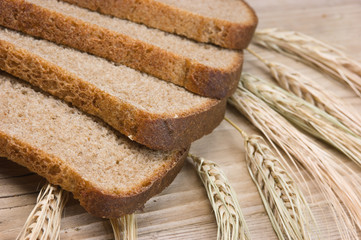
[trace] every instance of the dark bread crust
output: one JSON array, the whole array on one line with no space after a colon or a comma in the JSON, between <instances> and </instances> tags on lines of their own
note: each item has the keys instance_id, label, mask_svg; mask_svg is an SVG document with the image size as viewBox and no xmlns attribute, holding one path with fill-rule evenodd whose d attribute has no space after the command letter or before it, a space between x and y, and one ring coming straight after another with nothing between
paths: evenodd
<instances>
[{"instance_id":1,"label":"dark bread crust","mask_svg":"<svg viewBox=\"0 0 361 240\"><path fill-rule=\"evenodd\" d=\"M44 177L52 184L59 185L64 189L73 193L75 198L79 200L81 205L90 213L99 217L108 218L117 218L125 214L130 214L142 207L149 198L159 193L170 184L181 169L188 152L188 148L186 149L174 151L170 154L172 161L167 165L160 168L144 186L140 186L132 193L116 195L97 188L71 168L62 160L53 156L17 139L11 137L0 131L0 156L5 157L15 162Z\"/></svg>"},{"instance_id":2,"label":"dark bread crust","mask_svg":"<svg viewBox=\"0 0 361 240\"><path fill-rule=\"evenodd\" d=\"M257 17L253 9L247 3L239 1L243 4L252 17L245 23L235 23L215 18L211 18L199 15L159 2L152 0L144 0L140 1L128 0L62 0L64 1L105 14L121 18L126 19L168 32L178 34L197 41L207 43L212 43L226 48L235 49L245 49L250 42L257 25L258 21Z\"/></svg>"},{"instance_id":3,"label":"dark bread crust","mask_svg":"<svg viewBox=\"0 0 361 240\"><path fill-rule=\"evenodd\" d=\"M0 69L9 73L32 84L53 95L65 100L84 111L96 116L102 119L111 126L133 140L146 146L152 149L163 150L168 150L188 147L192 142L211 132L223 119L226 107L226 99L220 100L210 99L202 106L197 109L191 109L176 116L172 116L164 114L155 114L146 112L103 91L77 76L42 58L23 49L17 48L14 44L0 39Z\"/></svg>"},{"instance_id":4,"label":"dark bread crust","mask_svg":"<svg viewBox=\"0 0 361 240\"><path fill-rule=\"evenodd\" d=\"M240 52L229 67L224 69L220 69L204 65L190 59L165 50L159 47L104 28L94 24L87 23L72 17L65 16L61 14L41 7L23 0L2 0L0 3L0 25L26 33L34 36L39 37L105 58L118 64L122 64L165 80L186 88L188 90L203 96L221 99L230 96L233 92L240 76L243 60L243 54ZM251 38L253 32L252 31L244 35Z\"/></svg>"}]
</instances>

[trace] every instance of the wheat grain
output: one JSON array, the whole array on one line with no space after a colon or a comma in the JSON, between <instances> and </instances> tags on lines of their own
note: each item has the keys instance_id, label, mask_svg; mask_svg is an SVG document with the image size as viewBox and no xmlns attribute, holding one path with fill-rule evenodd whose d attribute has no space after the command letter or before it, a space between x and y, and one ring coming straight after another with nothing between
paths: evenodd
<instances>
[{"instance_id":1,"label":"wheat grain","mask_svg":"<svg viewBox=\"0 0 361 240\"><path fill-rule=\"evenodd\" d=\"M341 99L326 91L319 88L308 78L302 74L280 63L272 62L266 60L250 49L246 49L264 63L268 68L273 77L282 88L290 92L323 110L338 119L338 120L360 136L361 134L361 118L355 109L354 109ZM353 111L348 111L349 109Z\"/></svg>"},{"instance_id":2,"label":"wheat grain","mask_svg":"<svg viewBox=\"0 0 361 240\"><path fill-rule=\"evenodd\" d=\"M303 129L313 135L329 143L342 152L361 167L361 138L335 118L320 109L298 97L285 91L273 84L248 74L244 74L241 79L243 86L257 96L263 100L282 115L297 126Z\"/></svg>"},{"instance_id":3,"label":"wheat grain","mask_svg":"<svg viewBox=\"0 0 361 240\"><path fill-rule=\"evenodd\" d=\"M314 222L310 209L305 198L291 177L287 172L286 168L279 159L265 143L261 136L253 135L249 136L231 121L226 118L224 118L241 133L244 139L246 154L246 159L249 173L258 190L273 227L279 239L311 239L311 233L309 224Z\"/></svg>"},{"instance_id":4,"label":"wheat grain","mask_svg":"<svg viewBox=\"0 0 361 240\"><path fill-rule=\"evenodd\" d=\"M276 51L315 67L322 70L336 79L350 86L357 95L361 97L361 64L356 61L349 58L341 51L327 44L316 39L301 33L292 31L284 31L275 28L269 29L258 30L255 34L253 41L254 43Z\"/></svg>"},{"instance_id":5,"label":"wheat grain","mask_svg":"<svg viewBox=\"0 0 361 240\"><path fill-rule=\"evenodd\" d=\"M255 96L244 88L241 82L236 91L229 100L229 103L233 105L257 127L266 137L269 141L277 144L287 155L294 164L300 164L314 180L317 186L324 195L328 202L334 216L335 222L343 239L358 239L354 224L361 228L361 214L359 210L361 206L360 198L361 194L359 187L361 183L359 176L351 169L341 161L321 148L316 142L299 131L276 112ZM349 179L344 178L348 175Z\"/></svg>"},{"instance_id":6,"label":"wheat grain","mask_svg":"<svg viewBox=\"0 0 361 240\"><path fill-rule=\"evenodd\" d=\"M46 184L41 190L38 196L36 205L30 214L17 238L17 239L22 240L52 240L59 239L61 216L63 210L68 198L68 193L60 188L61 187L54 186L50 184Z\"/></svg>"},{"instance_id":7,"label":"wheat grain","mask_svg":"<svg viewBox=\"0 0 361 240\"><path fill-rule=\"evenodd\" d=\"M250 239L248 229L244 218L235 192L221 169L213 162L189 154L189 156L192 160L195 167L204 185L215 215L218 228L217 235L217 239L227 240Z\"/></svg>"},{"instance_id":8,"label":"wheat grain","mask_svg":"<svg viewBox=\"0 0 361 240\"><path fill-rule=\"evenodd\" d=\"M137 230L136 215L134 214L128 214L130 215L125 215L120 218L118 218L110 219L114 235L114 239L117 240L122 240L120 239L127 240L133 240L137 239Z\"/></svg>"}]
</instances>

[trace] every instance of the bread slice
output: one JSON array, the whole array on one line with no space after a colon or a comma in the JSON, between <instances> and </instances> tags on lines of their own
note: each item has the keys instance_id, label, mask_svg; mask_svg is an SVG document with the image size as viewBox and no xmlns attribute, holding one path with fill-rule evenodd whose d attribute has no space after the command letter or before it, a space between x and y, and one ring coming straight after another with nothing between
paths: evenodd
<instances>
[{"instance_id":1,"label":"bread slice","mask_svg":"<svg viewBox=\"0 0 361 240\"><path fill-rule=\"evenodd\" d=\"M108 59L118 64L122 64L184 87L188 90L203 96L221 99L232 94L239 80L243 59L242 52L228 50L205 44L196 43L178 36L166 33L156 29L150 29L145 26L125 20L114 18L94 12L66 3L55 0L0 0L0 25L17 30L83 51Z\"/></svg>"},{"instance_id":2,"label":"bread slice","mask_svg":"<svg viewBox=\"0 0 361 240\"><path fill-rule=\"evenodd\" d=\"M138 1L130 0L62 0L95 11L121 18L144 24L148 26L172 33L178 34L200 42L211 43L227 48L236 49L245 49L250 42L258 21L254 11L244 1L236 0L142 0Z\"/></svg>"},{"instance_id":3,"label":"bread slice","mask_svg":"<svg viewBox=\"0 0 361 240\"><path fill-rule=\"evenodd\" d=\"M64 189L73 193L75 198L79 199L82 206L89 212L99 217L114 218L131 213L143 206L150 197L158 193L171 183L181 168L187 153L187 149L164 152L150 150L125 138L99 120L85 114L61 101L35 90L28 85L0 71L0 156L4 156L13 161L44 177L50 182L60 186Z\"/></svg>"},{"instance_id":4,"label":"bread slice","mask_svg":"<svg viewBox=\"0 0 361 240\"><path fill-rule=\"evenodd\" d=\"M27 81L36 86L78 107L86 112L101 118L110 125L133 140L154 149L169 150L189 146L191 142L211 132L223 119L227 101L201 97L171 83L160 80L122 65L118 66L101 58L54 44L45 40L38 40L10 30L0 28L0 69Z\"/></svg>"}]
</instances>

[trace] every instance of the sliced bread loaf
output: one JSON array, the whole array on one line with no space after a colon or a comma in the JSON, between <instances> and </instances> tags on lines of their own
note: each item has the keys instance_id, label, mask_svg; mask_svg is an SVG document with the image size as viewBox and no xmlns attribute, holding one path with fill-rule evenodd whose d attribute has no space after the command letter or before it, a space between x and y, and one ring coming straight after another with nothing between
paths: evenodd
<instances>
[{"instance_id":1,"label":"sliced bread loaf","mask_svg":"<svg viewBox=\"0 0 361 240\"><path fill-rule=\"evenodd\" d=\"M44 177L50 182L60 186L64 189L73 193L75 198L79 199L82 206L89 212L100 217L112 218L131 213L143 206L146 201L169 185L181 168L187 153L187 149L164 152L150 150L125 138L99 120L85 114L61 101L35 90L28 85L0 71L0 156L4 156L13 161Z\"/></svg>"},{"instance_id":2,"label":"sliced bread loaf","mask_svg":"<svg viewBox=\"0 0 361 240\"><path fill-rule=\"evenodd\" d=\"M0 0L0 25L27 33L34 36L39 37L105 58L118 64L122 64L184 87L190 91L201 95L220 99L230 95L235 89L240 76L243 59L242 52L228 50L205 44L196 43L178 36L166 33L156 29L150 29L145 26L125 20L114 18L94 12L66 3L55 0Z\"/></svg>"},{"instance_id":3,"label":"sliced bread loaf","mask_svg":"<svg viewBox=\"0 0 361 240\"><path fill-rule=\"evenodd\" d=\"M54 44L45 40L38 40L10 30L0 28L0 69L27 81L36 86L78 107L84 111L99 117L113 127L133 140L154 149L167 150L189 146L191 142L209 133L222 121L225 111L226 101L206 98L191 93L171 83L160 80L122 65L118 66L104 59Z\"/></svg>"},{"instance_id":4,"label":"sliced bread loaf","mask_svg":"<svg viewBox=\"0 0 361 240\"><path fill-rule=\"evenodd\" d=\"M172 33L175 33L200 42L211 43L227 48L238 49L242 49L246 48L250 41L257 25L257 18L253 10L244 1L238 0L142 0L138 1L130 0L62 0L95 11L140 23Z\"/></svg>"}]
</instances>

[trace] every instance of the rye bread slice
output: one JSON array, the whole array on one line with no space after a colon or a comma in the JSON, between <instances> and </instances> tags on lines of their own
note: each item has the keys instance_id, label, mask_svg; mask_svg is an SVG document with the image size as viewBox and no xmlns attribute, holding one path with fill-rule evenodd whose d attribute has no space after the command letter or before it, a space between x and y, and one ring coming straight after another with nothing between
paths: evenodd
<instances>
[{"instance_id":1,"label":"rye bread slice","mask_svg":"<svg viewBox=\"0 0 361 240\"><path fill-rule=\"evenodd\" d=\"M129 138L150 148L161 150L169 150L188 146L194 141L211 132L223 119L227 101L201 97L171 83L160 80L122 65L118 66L104 59L68 48L60 46L45 40L38 40L10 30L0 28L0 69L28 82L37 87L72 104L84 111L100 118Z\"/></svg>"},{"instance_id":2,"label":"rye bread slice","mask_svg":"<svg viewBox=\"0 0 361 240\"><path fill-rule=\"evenodd\" d=\"M143 206L148 199L161 191L170 184L181 168L187 153L187 149L164 152L151 150L127 139L96 118L85 114L61 101L36 90L29 85L0 71L0 156L4 156L13 161L44 177L53 184L59 185L64 189L73 193L75 198L79 199L81 205L89 212L99 217L114 218L131 213Z\"/></svg>"},{"instance_id":3,"label":"rye bread slice","mask_svg":"<svg viewBox=\"0 0 361 240\"><path fill-rule=\"evenodd\" d=\"M238 0L142 0L138 1L130 0L62 0L94 11L139 23L168 32L178 34L197 41L205 43L212 43L226 48L235 49L243 49L247 47L250 42L257 25L258 20L254 11L246 2Z\"/></svg>"},{"instance_id":4,"label":"rye bread slice","mask_svg":"<svg viewBox=\"0 0 361 240\"><path fill-rule=\"evenodd\" d=\"M118 64L122 64L184 87L188 90L203 96L221 99L232 94L236 87L240 76L243 60L243 52L224 49L208 44L202 44L174 35L163 32L157 29L152 29L140 24L107 16L70 4L53 0L0 0L0 25L67 46L105 58Z\"/></svg>"}]
</instances>

